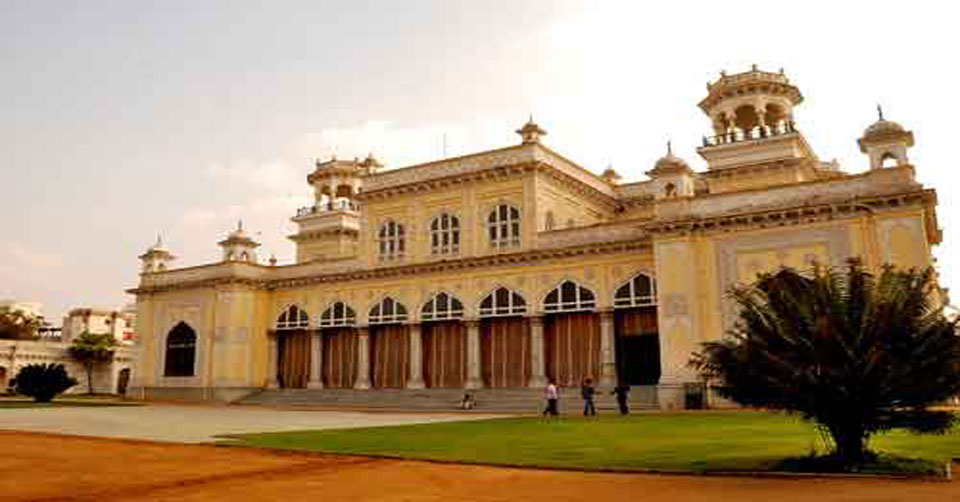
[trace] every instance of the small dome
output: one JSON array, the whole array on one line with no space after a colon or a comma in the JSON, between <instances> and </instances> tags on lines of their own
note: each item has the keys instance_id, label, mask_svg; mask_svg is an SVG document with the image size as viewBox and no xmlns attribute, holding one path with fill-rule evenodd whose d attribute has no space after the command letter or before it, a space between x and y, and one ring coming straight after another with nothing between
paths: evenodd
<instances>
[{"instance_id":1,"label":"small dome","mask_svg":"<svg viewBox=\"0 0 960 502\"><path fill-rule=\"evenodd\" d=\"M671 152L657 161L654 170L657 171L680 170L689 170L690 168L686 161L672 154Z\"/></svg>"},{"instance_id":2,"label":"small dome","mask_svg":"<svg viewBox=\"0 0 960 502\"><path fill-rule=\"evenodd\" d=\"M881 119L869 126L864 132L864 137L869 137L884 134L904 132L904 128L896 122Z\"/></svg>"}]
</instances>

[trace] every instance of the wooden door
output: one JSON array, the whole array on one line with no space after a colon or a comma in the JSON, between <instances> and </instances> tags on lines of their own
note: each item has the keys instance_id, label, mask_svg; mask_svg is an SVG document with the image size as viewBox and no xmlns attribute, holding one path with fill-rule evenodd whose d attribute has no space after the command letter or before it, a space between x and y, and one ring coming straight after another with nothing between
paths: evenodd
<instances>
[{"instance_id":1,"label":"wooden door","mask_svg":"<svg viewBox=\"0 0 960 502\"><path fill-rule=\"evenodd\" d=\"M615 310L616 358L617 374L620 381L629 385L655 385L659 383L661 372L657 314L656 306Z\"/></svg>"},{"instance_id":2,"label":"wooden door","mask_svg":"<svg viewBox=\"0 0 960 502\"><path fill-rule=\"evenodd\" d=\"M600 327L599 314L590 312L574 312L547 316L544 320L544 330L545 368L547 377L555 379L558 386L579 387L585 378L591 378L596 383L600 373Z\"/></svg>"},{"instance_id":3,"label":"wooden door","mask_svg":"<svg viewBox=\"0 0 960 502\"><path fill-rule=\"evenodd\" d=\"M277 332L279 356L279 372L278 377L281 388L306 388L309 377L310 365L310 341L311 333L305 330L284 330Z\"/></svg>"},{"instance_id":4,"label":"wooden door","mask_svg":"<svg viewBox=\"0 0 960 502\"><path fill-rule=\"evenodd\" d=\"M530 377L530 344L528 326L526 320L521 317L507 317L484 319L481 323L481 369L484 386L496 388L517 387L525 387Z\"/></svg>"},{"instance_id":5,"label":"wooden door","mask_svg":"<svg viewBox=\"0 0 960 502\"><path fill-rule=\"evenodd\" d=\"M323 329L323 385L328 388L353 388L356 376L357 344L358 338L353 328L342 327L342 328Z\"/></svg>"},{"instance_id":6,"label":"wooden door","mask_svg":"<svg viewBox=\"0 0 960 502\"><path fill-rule=\"evenodd\" d=\"M370 345L372 380L372 388L402 388L406 386L409 362L409 349L408 326L399 324L370 326Z\"/></svg>"},{"instance_id":7,"label":"wooden door","mask_svg":"<svg viewBox=\"0 0 960 502\"><path fill-rule=\"evenodd\" d=\"M423 323L422 328L423 360L424 378L427 387L462 388L466 381L466 335L463 324L459 321Z\"/></svg>"}]
</instances>

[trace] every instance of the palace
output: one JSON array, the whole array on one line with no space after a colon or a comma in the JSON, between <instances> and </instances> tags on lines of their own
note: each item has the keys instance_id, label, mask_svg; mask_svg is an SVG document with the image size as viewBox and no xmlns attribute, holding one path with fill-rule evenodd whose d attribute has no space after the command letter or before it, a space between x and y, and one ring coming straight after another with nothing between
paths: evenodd
<instances>
[{"instance_id":1,"label":"palace","mask_svg":"<svg viewBox=\"0 0 960 502\"><path fill-rule=\"evenodd\" d=\"M870 168L859 174L847 174L836 163L820 161L793 119L793 109L804 100L798 88L783 74L754 69L710 82L699 106L710 121L711 133L697 150L708 169L698 173L669 150L647 173L649 180L625 183L611 168L597 176L542 144L546 132L531 120L518 131L519 145L397 169L385 169L376 159L319 161L307 178L316 203L295 213L296 264L259 263L256 243L240 226L221 242L221 262L184 268L171 268L172 254L159 243L143 254L140 284L136 288L140 353L132 384L147 397L234 400L264 389L503 388L541 387L551 378L563 386L577 386L588 376L607 387L619 382L642 388L662 407L683 406L683 385L698 382L687 362L702 342L721 338L735 315L724 293L737 283L782 266L839 265L857 256L874 270L888 263L904 267L932 265L931 247L942 239L936 218L936 193L918 184L907 156L914 134L882 116L857 140Z\"/></svg>"}]
</instances>

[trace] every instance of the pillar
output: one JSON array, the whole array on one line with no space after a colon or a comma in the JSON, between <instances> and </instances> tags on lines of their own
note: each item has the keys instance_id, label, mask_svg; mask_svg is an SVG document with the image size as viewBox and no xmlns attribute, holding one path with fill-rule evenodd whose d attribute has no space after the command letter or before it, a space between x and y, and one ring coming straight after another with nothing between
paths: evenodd
<instances>
[{"instance_id":1,"label":"pillar","mask_svg":"<svg viewBox=\"0 0 960 502\"><path fill-rule=\"evenodd\" d=\"M267 387L274 389L279 388L278 373L279 346L276 332L270 332L268 335L268 364Z\"/></svg>"},{"instance_id":2,"label":"pillar","mask_svg":"<svg viewBox=\"0 0 960 502\"><path fill-rule=\"evenodd\" d=\"M425 388L425 383L423 378L422 363L423 359L422 352L422 335L421 324L417 323L413 323L409 325L408 333L409 345L409 373L406 387L410 389L420 389Z\"/></svg>"},{"instance_id":3,"label":"pillar","mask_svg":"<svg viewBox=\"0 0 960 502\"><path fill-rule=\"evenodd\" d=\"M605 310L600 312L600 323L601 331L600 346L601 368L599 384L605 386L611 386L616 384L616 350L615 345L614 312L611 310Z\"/></svg>"},{"instance_id":4,"label":"pillar","mask_svg":"<svg viewBox=\"0 0 960 502\"><path fill-rule=\"evenodd\" d=\"M464 320L467 331L467 380L465 386L469 389L478 389L483 387L483 383L481 373L481 355L480 332L480 321L475 319Z\"/></svg>"},{"instance_id":5,"label":"pillar","mask_svg":"<svg viewBox=\"0 0 960 502\"><path fill-rule=\"evenodd\" d=\"M354 386L355 389L370 389L370 371L369 348L369 329L367 326L357 327L358 340L357 353L357 374Z\"/></svg>"},{"instance_id":6,"label":"pillar","mask_svg":"<svg viewBox=\"0 0 960 502\"><path fill-rule=\"evenodd\" d=\"M545 386L547 382L545 372L545 352L543 328L543 316L532 316L528 318L530 329L530 334L531 350L530 354L531 376L527 386L537 388Z\"/></svg>"},{"instance_id":7,"label":"pillar","mask_svg":"<svg viewBox=\"0 0 960 502\"><path fill-rule=\"evenodd\" d=\"M323 388L322 375L323 354L322 347L323 339L321 330L316 330L311 334L310 353L310 373L307 388Z\"/></svg>"}]
</instances>

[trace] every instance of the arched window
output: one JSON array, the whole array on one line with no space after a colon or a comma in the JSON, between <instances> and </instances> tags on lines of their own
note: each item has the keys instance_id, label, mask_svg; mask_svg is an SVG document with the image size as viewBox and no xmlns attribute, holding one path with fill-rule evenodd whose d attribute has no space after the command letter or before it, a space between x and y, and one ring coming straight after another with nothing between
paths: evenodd
<instances>
[{"instance_id":1,"label":"arched window","mask_svg":"<svg viewBox=\"0 0 960 502\"><path fill-rule=\"evenodd\" d=\"M377 324L399 323L407 320L407 309L400 303L395 300L391 297L385 297L378 303L371 308L368 321L370 325Z\"/></svg>"},{"instance_id":2,"label":"arched window","mask_svg":"<svg viewBox=\"0 0 960 502\"><path fill-rule=\"evenodd\" d=\"M403 225L392 220L389 220L381 225L378 233L379 251L379 256L381 261L390 261L402 259L405 252L405 234Z\"/></svg>"},{"instance_id":3,"label":"arched window","mask_svg":"<svg viewBox=\"0 0 960 502\"><path fill-rule=\"evenodd\" d=\"M881 158L881 168L890 168L895 167L899 164L898 160L894 154L888 152L883 154Z\"/></svg>"},{"instance_id":4,"label":"arched window","mask_svg":"<svg viewBox=\"0 0 960 502\"><path fill-rule=\"evenodd\" d=\"M459 253L460 237L460 225L459 220L455 215L444 213L434 218L431 222L430 228L431 244L431 254L436 255L440 255L455 254Z\"/></svg>"},{"instance_id":5,"label":"arched window","mask_svg":"<svg viewBox=\"0 0 960 502\"><path fill-rule=\"evenodd\" d=\"M307 313L296 305L291 305L279 315L276 322L276 330L293 329L300 329L309 327L309 317Z\"/></svg>"},{"instance_id":6,"label":"arched window","mask_svg":"<svg viewBox=\"0 0 960 502\"><path fill-rule=\"evenodd\" d=\"M614 308L623 308L656 305L656 290L655 281L646 275L642 274L638 274L616 290L614 297Z\"/></svg>"},{"instance_id":7,"label":"arched window","mask_svg":"<svg viewBox=\"0 0 960 502\"><path fill-rule=\"evenodd\" d=\"M526 303L523 297L519 293L511 291L502 286L491 293L481 301L479 311L480 317L489 317L504 316L521 315L526 312Z\"/></svg>"},{"instance_id":8,"label":"arched window","mask_svg":"<svg viewBox=\"0 0 960 502\"><path fill-rule=\"evenodd\" d=\"M166 342L164 375L168 377L185 377L194 376L194 371L196 351L196 335L193 329L184 322L180 322L169 332Z\"/></svg>"},{"instance_id":9,"label":"arched window","mask_svg":"<svg viewBox=\"0 0 960 502\"><path fill-rule=\"evenodd\" d=\"M463 306L460 300L455 297L444 292L440 292L434 296L423 305L421 312L421 319L424 321L438 320L459 319L463 317Z\"/></svg>"},{"instance_id":10,"label":"arched window","mask_svg":"<svg viewBox=\"0 0 960 502\"><path fill-rule=\"evenodd\" d=\"M520 246L520 213L517 208L509 205L499 205L489 214L487 222L488 232L491 246L496 249L501 249Z\"/></svg>"},{"instance_id":11,"label":"arched window","mask_svg":"<svg viewBox=\"0 0 960 502\"><path fill-rule=\"evenodd\" d=\"M563 312L572 311L591 310L596 307L596 298L594 293L590 290L570 280L566 280L548 293L544 300L544 312Z\"/></svg>"},{"instance_id":12,"label":"arched window","mask_svg":"<svg viewBox=\"0 0 960 502\"><path fill-rule=\"evenodd\" d=\"M322 327L354 326L356 318L355 312L351 307L343 302L335 302L322 313L318 324Z\"/></svg>"}]
</instances>

